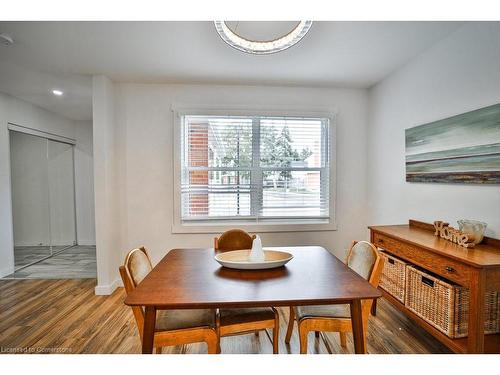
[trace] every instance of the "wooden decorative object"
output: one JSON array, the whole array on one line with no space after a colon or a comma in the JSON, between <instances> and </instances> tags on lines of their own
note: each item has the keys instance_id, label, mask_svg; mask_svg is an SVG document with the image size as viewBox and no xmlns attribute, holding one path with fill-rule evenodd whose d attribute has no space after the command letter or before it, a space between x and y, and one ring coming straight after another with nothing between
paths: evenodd
<instances>
[{"instance_id":1,"label":"wooden decorative object","mask_svg":"<svg viewBox=\"0 0 500 375\"><path fill-rule=\"evenodd\" d=\"M474 236L471 234L467 234L450 226L449 227L449 223L441 221L434 221L434 226L435 230L434 235L442 238L467 248L471 248L474 247Z\"/></svg>"}]
</instances>

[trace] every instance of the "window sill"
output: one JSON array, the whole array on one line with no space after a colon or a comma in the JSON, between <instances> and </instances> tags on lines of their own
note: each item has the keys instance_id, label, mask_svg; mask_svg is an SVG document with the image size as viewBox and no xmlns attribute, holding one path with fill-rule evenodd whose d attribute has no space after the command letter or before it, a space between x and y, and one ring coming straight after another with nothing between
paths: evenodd
<instances>
[{"instance_id":1,"label":"window sill","mask_svg":"<svg viewBox=\"0 0 500 375\"><path fill-rule=\"evenodd\" d=\"M289 223L253 223L238 221L232 221L234 222L218 223L209 222L205 224L200 222L190 223L174 224L172 227L172 233L221 233L230 229L237 228L243 229L251 233L256 232L304 232L327 231L336 231L337 229L336 223L332 222L327 223L323 222L314 223L310 221L301 223L296 221Z\"/></svg>"}]
</instances>

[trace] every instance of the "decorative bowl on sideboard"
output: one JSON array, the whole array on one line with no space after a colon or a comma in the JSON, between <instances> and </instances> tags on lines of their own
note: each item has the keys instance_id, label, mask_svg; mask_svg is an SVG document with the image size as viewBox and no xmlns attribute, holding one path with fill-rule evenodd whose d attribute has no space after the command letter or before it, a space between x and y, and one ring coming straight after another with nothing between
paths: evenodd
<instances>
[{"instance_id":1,"label":"decorative bowl on sideboard","mask_svg":"<svg viewBox=\"0 0 500 375\"><path fill-rule=\"evenodd\" d=\"M474 238L473 242L476 244L480 243L483 239L485 230L487 226L487 224L483 222L474 220L469 220L463 219L457 221L459 226L459 230L465 233Z\"/></svg>"}]
</instances>

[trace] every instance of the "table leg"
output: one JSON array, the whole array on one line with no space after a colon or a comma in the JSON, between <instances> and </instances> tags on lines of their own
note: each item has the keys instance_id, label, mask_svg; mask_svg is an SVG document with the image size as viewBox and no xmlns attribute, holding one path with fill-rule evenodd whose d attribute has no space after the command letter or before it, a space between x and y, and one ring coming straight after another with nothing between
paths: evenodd
<instances>
[{"instance_id":1,"label":"table leg","mask_svg":"<svg viewBox=\"0 0 500 375\"><path fill-rule=\"evenodd\" d=\"M485 297L485 274L483 271L479 271L477 276L472 281L470 286L469 307L468 335L467 346L467 353L484 353L484 319Z\"/></svg>"},{"instance_id":2,"label":"table leg","mask_svg":"<svg viewBox=\"0 0 500 375\"><path fill-rule=\"evenodd\" d=\"M352 326L353 335L355 351L356 354L365 354L365 348L363 328L361 300L358 299L351 301L350 306Z\"/></svg>"},{"instance_id":3,"label":"table leg","mask_svg":"<svg viewBox=\"0 0 500 375\"><path fill-rule=\"evenodd\" d=\"M142 342L142 354L152 354L153 351L154 337L156 318L156 307L147 306L145 309L145 314L143 331Z\"/></svg>"}]
</instances>

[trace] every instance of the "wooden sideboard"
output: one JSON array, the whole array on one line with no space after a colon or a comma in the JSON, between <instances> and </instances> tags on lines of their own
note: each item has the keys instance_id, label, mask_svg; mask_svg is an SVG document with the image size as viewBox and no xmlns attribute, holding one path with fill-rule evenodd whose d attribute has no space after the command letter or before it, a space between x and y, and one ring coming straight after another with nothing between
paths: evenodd
<instances>
[{"instance_id":1,"label":"wooden sideboard","mask_svg":"<svg viewBox=\"0 0 500 375\"><path fill-rule=\"evenodd\" d=\"M411 220L408 225L370 226L371 242L377 246L402 259L465 287L469 288L470 292L469 319L469 333L467 338L451 339L405 307L406 306L381 288L383 297L453 351L459 353L500 353L500 334L484 335L484 300L485 292L489 290L500 291L500 240L485 237L482 243L468 249L438 237L434 235L434 228L432 224ZM372 312L375 314L375 306Z\"/></svg>"}]
</instances>

